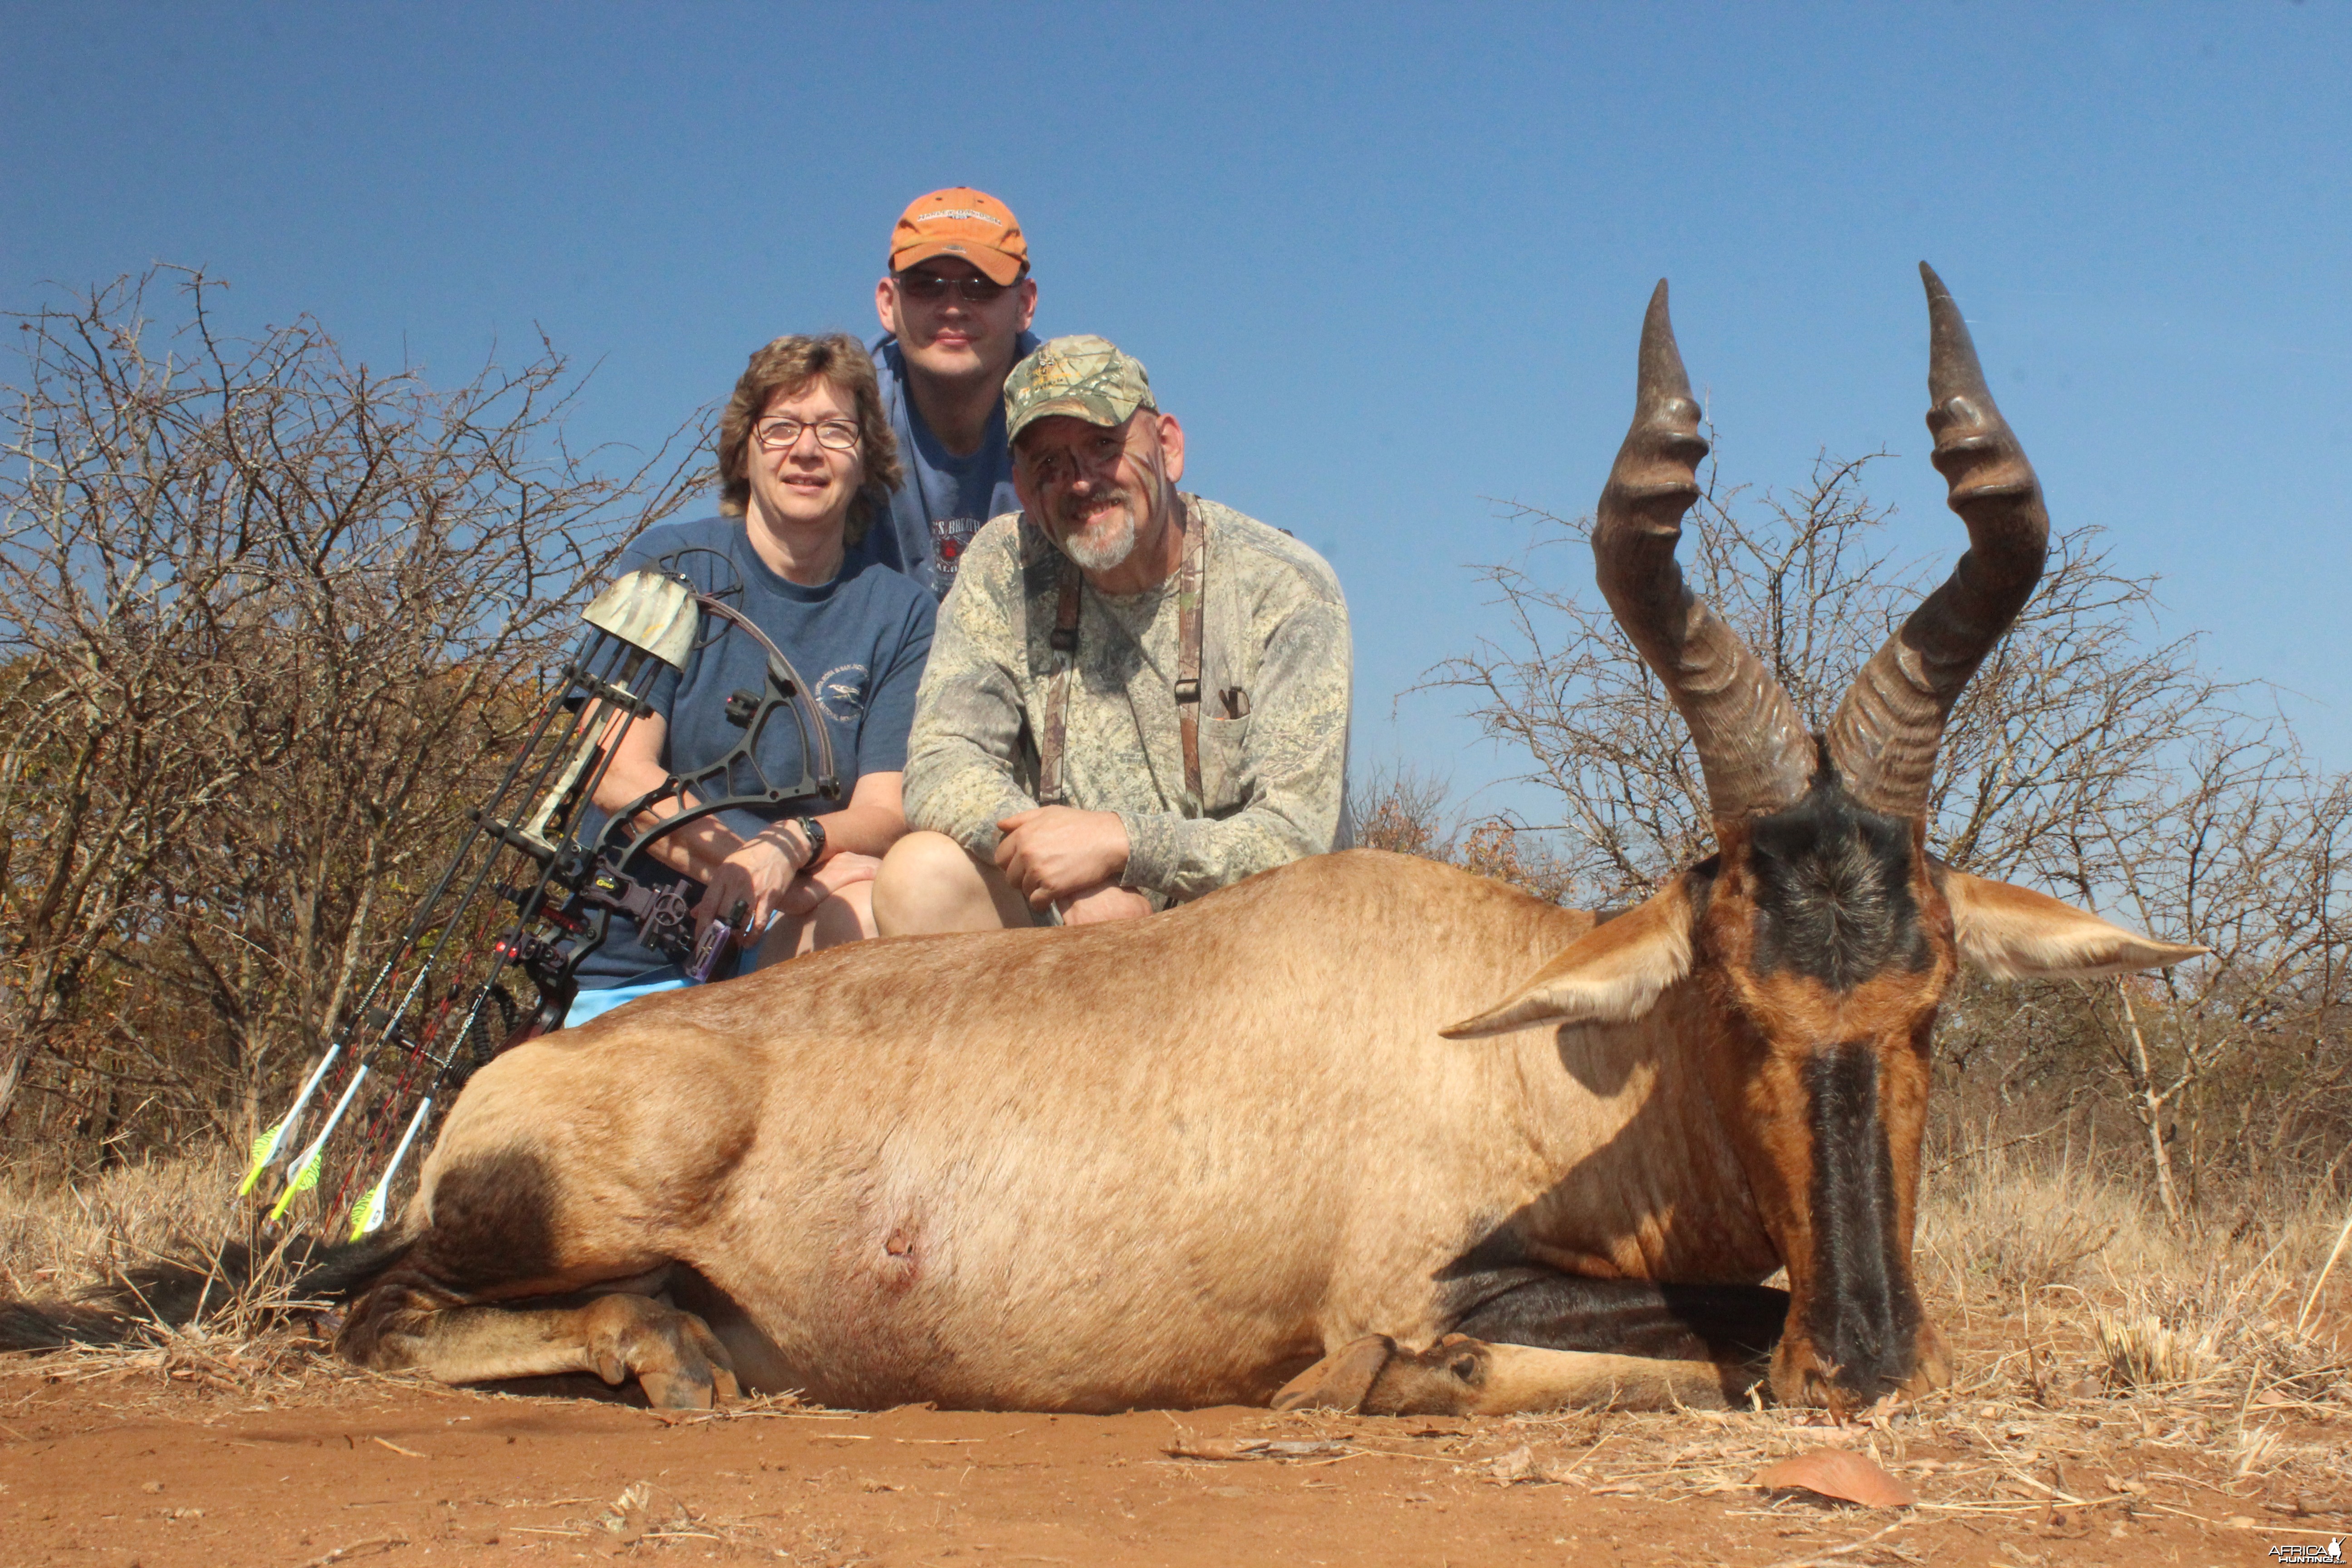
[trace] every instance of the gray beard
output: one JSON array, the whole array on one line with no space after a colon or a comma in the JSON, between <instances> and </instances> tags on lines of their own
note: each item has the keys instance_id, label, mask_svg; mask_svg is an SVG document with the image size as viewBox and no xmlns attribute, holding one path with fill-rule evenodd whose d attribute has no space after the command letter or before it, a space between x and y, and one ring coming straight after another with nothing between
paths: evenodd
<instances>
[{"instance_id":1,"label":"gray beard","mask_svg":"<svg viewBox=\"0 0 2352 1568\"><path fill-rule=\"evenodd\" d=\"M1082 568L1097 573L1118 569L1130 557L1136 545L1136 533L1131 509L1122 508L1115 525L1068 533L1060 542L1063 551Z\"/></svg>"}]
</instances>

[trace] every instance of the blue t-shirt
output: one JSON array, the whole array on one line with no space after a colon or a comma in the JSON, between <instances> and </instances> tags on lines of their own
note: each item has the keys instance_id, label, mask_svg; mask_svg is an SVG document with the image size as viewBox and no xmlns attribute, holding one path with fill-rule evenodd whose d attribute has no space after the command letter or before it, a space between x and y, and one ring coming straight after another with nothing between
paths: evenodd
<instances>
[{"instance_id":1,"label":"blue t-shirt","mask_svg":"<svg viewBox=\"0 0 2352 1568\"><path fill-rule=\"evenodd\" d=\"M1021 509L1013 483L1004 411L999 397L980 447L961 458L946 451L923 421L907 390L905 358L894 335L885 334L872 344L872 353L897 442L904 478L891 496L887 540L877 539L877 557L930 589L937 600L944 600L964 546L990 518ZM1039 346L1041 339L1024 331L1016 341L1016 354L1024 357ZM887 532L877 518L874 534Z\"/></svg>"},{"instance_id":2,"label":"blue t-shirt","mask_svg":"<svg viewBox=\"0 0 2352 1568\"><path fill-rule=\"evenodd\" d=\"M745 838L787 816L822 816L845 805L861 774L903 771L917 689L932 637L935 602L906 576L885 566L866 546L887 525L879 516L832 582L812 588L775 574L752 550L742 519L721 517L652 529L630 547L616 575L650 565L677 573L744 613L772 638L808 687L827 725L842 794L839 803L804 801L722 812L719 818ZM746 733L727 718L727 700L737 690L765 696L767 656L755 640L717 616L705 616L683 673L664 669L646 695L667 723L663 762L675 773L717 763ZM638 942L634 922L615 913L603 946L584 959L577 974L583 990L607 987L677 965ZM779 709L761 731L759 762L767 778L786 788L801 775L800 732L788 711ZM678 886L688 879L643 855L628 871L654 886ZM584 843L603 826L602 814L591 812L582 828ZM747 771L732 792L757 788Z\"/></svg>"}]
</instances>

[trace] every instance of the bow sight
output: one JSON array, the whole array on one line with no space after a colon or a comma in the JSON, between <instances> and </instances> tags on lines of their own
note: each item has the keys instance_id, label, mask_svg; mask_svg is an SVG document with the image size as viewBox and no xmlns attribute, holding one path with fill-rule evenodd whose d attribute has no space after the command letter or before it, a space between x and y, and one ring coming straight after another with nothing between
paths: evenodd
<instances>
[{"instance_id":1,"label":"bow sight","mask_svg":"<svg viewBox=\"0 0 2352 1568\"><path fill-rule=\"evenodd\" d=\"M646 947L707 974L725 937L696 943L690 900L677 886L639 879L640 857L657 838L723 809L837 801L841 795L829 733L804 684L777 646L740 610L677 576L649 568L620 578L583 612L590 628L559 675L490 801L468 814L472 826L281 1120L256 1141L239 1195L261 1192L276 1222L301 1193L319 1189L330 1163L340 1174L316 1216L322 1233L348 1212L352 1240L382 1227L402 1165L439 1100L448 1100L477 1068L505 1049L560 1026L576 994L579 964L603 944L615 913L630 918ZM664 666L682 672L709 621L750 636L767 654L764 692L733 692L726 714L744 735L727 754L601 816L592 805L623 734L654 710L646 697ZM798 776L772 778L761 762L761 739L780 711L798 728ZM505 986L509 972L520 972L537 994L527 1012ZM296 1143L313 1098L332 1105L306 1143ZM382 1173L353 1196L363 1173Z\"/></svg>"}]
</instances>

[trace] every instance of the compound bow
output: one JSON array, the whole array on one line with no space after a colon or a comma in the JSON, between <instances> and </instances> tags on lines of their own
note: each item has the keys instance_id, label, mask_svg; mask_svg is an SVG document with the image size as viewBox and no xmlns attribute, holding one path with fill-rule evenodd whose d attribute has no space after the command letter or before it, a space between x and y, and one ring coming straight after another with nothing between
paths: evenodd
<instances>
[{"instance_id":1,"label":"compound bow","mask_svg":"<svg viewBox=\"0 0 2352 1568\"><path fill-rule=\"evenodd\" d=\"M604 942L615 913L631 918L643 944L706 979L743 921L740 906L696 940L689 900L678 886L642 879L631 869L656 839L720 810L839 801L841 793L829 731L808 688L773 641L720 595L698 593L687 577L651 568L619 578L583 612L588 626L488 802L469 814L471 826L282 1118L255 1141L239 1195L259 1193L274 1223L307 1191L325 1191L316 1220L323 1233L347 1214L354 1241L382 1228L404 1163L435 1110L496 1054L561 1026L578 992L578 966ZM732 628L751 636L767 655L763 691L732 693L726 716L745 732L730 752L707 766L676 775L588 827L594 798L623 733L655 710L646 696L663 667L682 672L704 631L713 639ZM759 755L769 723L787 713L798 730L798 775L772 778ZM530 979L538 999L526 1014L501 983L511 969ZM297 1143L314 1098L331 1105L306 1142ZM338 1180L321 1187L331 1163Z\"/></svg>"}]
</instances>

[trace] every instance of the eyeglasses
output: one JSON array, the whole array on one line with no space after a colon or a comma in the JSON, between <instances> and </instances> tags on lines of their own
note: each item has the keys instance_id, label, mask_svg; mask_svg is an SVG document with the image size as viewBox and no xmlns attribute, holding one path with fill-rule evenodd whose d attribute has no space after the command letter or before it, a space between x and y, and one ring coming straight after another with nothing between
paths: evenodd
<instances>
[{"instance_id":1,"label":"eyeglasses","mask_svg":"<svg viewBox=\"0 0 2352 1568\"><path fill-rule=\"evenodd\" d=\"M907 271L894 275L897 285L907 298L922 302L936 302L946 299L952 287L966 303L982 304L992 302L1006 292L1008 287L979 274L953 279L929 272Z\"/></svg>"},{"instance_id":2,"label":"eyeglasses","mask_svg":"<svg viewBox=\"0 0 2352 1568\"><path fill-rule=\"evenodd\" d=\"M856 423L844 419L807 422L789 417L779 417L763 423L755 429L754 437L761 448L770 452L784 452L795 447L803 430L814 430L818 443L823 447L842 451L854 450L860 443L860 430Z\"/></svg>"}]
</instances>

